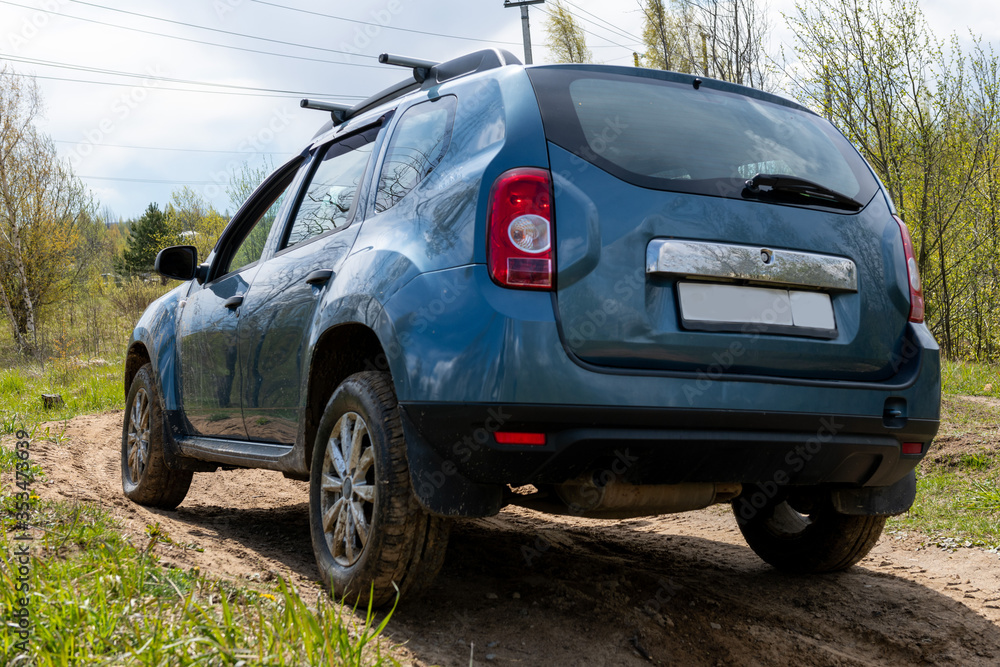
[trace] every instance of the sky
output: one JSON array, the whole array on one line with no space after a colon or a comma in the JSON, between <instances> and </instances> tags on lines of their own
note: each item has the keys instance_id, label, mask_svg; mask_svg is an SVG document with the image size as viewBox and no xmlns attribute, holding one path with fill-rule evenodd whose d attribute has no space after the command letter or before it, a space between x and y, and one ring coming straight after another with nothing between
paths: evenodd
<instances>
[{"instance_id":1,"label":"sky","mask_svg":"<svg viewBox=\"0 0 1000 667\"><path fill-rule=\"evenodd\" d=\"M300 109L299 100L304 97L352 104L408 76L405 69L377 64L377 54L386 52L440 62L486 46L504 48L524 59L519 8L505 8L502 0L326 0L0 0L0 65L19 74L35 76L46 106L38 124L106 210L116 218L137 218L152 201L164 207L173 192L187 185L221 211L236 211L225 191L231 175L245 163L254 168L275 168L300 151L327 117L322 112ZM633 51L641 51L642 17L637 0L564 0L583 27L596 61L630 66ZM1000 51L1000 18L992 0L966 0L958 12L944 0L920 0L929 23L941 37L957 32L964 40L971 29ZM791 37L780 14L792 10L795 0L770 0L771 51L789 50ZM529 7L534 63L551 62L545 43L546 4Z\"/></svg>"}]
</instances>

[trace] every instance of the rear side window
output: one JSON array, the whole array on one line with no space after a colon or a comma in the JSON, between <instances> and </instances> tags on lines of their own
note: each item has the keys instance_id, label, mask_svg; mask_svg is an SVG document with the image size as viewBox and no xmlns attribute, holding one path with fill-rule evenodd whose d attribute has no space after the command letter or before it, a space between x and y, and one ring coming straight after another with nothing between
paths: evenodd
<instances>
[{"instance_id":1,"label":"rear side window","mask_svg":"<svg viewBox=\"0 0 1000 667\"><path fill-rule=\"evenodd\" d=\"M858 152L834 127L814 114L755 91L745 94L704 85L695 90L688 79L672 81L670 73L644 73L640 76L599 69L536 68L528 71L540 105L547 139L624 180L641 186L665 190L741 198L745 181L759 173L782 174L806 179L866 203L879 187Z\"/></svg>"},{"instance_id":2,"label":"rear side window","mask_svg":"<svg viewBox=\"0 0 1000 667\"><path fill-rule=\"evenodd\" d=\"M364 176L378 128L373 128L362 133L347 137L328 146L317 165L294 218L285 246L288 247L323 234L347 227L353 219L357 206L357 191Z\"/></svg>"},{"instance_id":3,"label":"rear side window","mask_svg":"<svg viewBox=\"0 0 1000 667\"><path fill-rule=\"evenodd\" d=\"M447 151L450 143L455 111L456 101L455 96L446 96L435 100L415 105L404 112L397 124L389 143L378 181L375 205L375 211L380 213L393 207L415 187L436 167Z\"/></svg>"}]
</instances>

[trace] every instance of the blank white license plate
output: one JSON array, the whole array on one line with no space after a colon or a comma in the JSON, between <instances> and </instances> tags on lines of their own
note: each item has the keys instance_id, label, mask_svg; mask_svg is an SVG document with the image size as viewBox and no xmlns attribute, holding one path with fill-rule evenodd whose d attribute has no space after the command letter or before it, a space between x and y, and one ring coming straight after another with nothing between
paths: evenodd
<instances>
[{"instance_id":1,"label":"blank white license plate","mask_svg":"<svg viewBox=\"0 0 1000 667\"><path fill-rule=\"evenodd\" d=\"M742 330L833 337L837 331L831 297L827 293L771 288L688 282L681 282L677 284L682 322L690 328L712 330Z\"/></svg>"}]
</instances>

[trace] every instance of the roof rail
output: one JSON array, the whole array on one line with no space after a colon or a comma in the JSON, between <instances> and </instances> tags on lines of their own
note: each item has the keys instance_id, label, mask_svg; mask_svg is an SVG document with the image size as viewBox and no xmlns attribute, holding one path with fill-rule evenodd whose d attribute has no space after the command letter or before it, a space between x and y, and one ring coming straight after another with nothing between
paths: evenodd
<instances>
[{"instance_id":1,"label":"roof rail","mask_svg":"<svg viewBox=\"0 0 1000 667\"><path fill-rule=\"evenodd\" d=\"M421 87L427 87L473 73L511 65L521 65L520 60L510 52L500 49L484 49L440 63L384 53L378 56L379 63L412 68L412 77L387 88L353 106L307 99L301 100L300 107L314 109L330 112L333 125L336 126L361 113Z\"/></svg>"}]
</instances>

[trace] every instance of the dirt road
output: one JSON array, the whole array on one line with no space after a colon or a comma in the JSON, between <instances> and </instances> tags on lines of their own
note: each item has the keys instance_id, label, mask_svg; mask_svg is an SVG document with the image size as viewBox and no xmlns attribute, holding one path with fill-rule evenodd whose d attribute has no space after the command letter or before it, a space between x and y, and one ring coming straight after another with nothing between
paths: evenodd
<instances>
[{"instance_id":1,"label":"dirt road","mask_svg":"<svg viewBox=\"0 0 1000 667\"><path fill-rule=\"evenodd\" d=\"M917 536L887 534L869 557L847 573L813 578L783 575L764 564L745 546L727 507L716 507L702 512L617 522L550 517L519 509L506 510L494 518L456 524L446 564L432 591L423 600L402 602L389 628L389 640L404 647L394 652L405 665L468 665L471 653L477 665L773 665L1000 664L1000 556L971 548L949 553L934 547L923 548ZM121 412L71 419L62 443L35 442L33 453L48 475L42 496L94 502L113 509L133 533L141 534L147 525L158 521L177 545L194 544L204 551L166 546L159 549L163 561L224 577L268 578L272 572L292 581L307 600L319 592L307 525L307 485L265 471L231 471L196 475L188 499L174 512L153 511L130 503L121 494L119 463Z\"/></svg>"}]
</instances>

